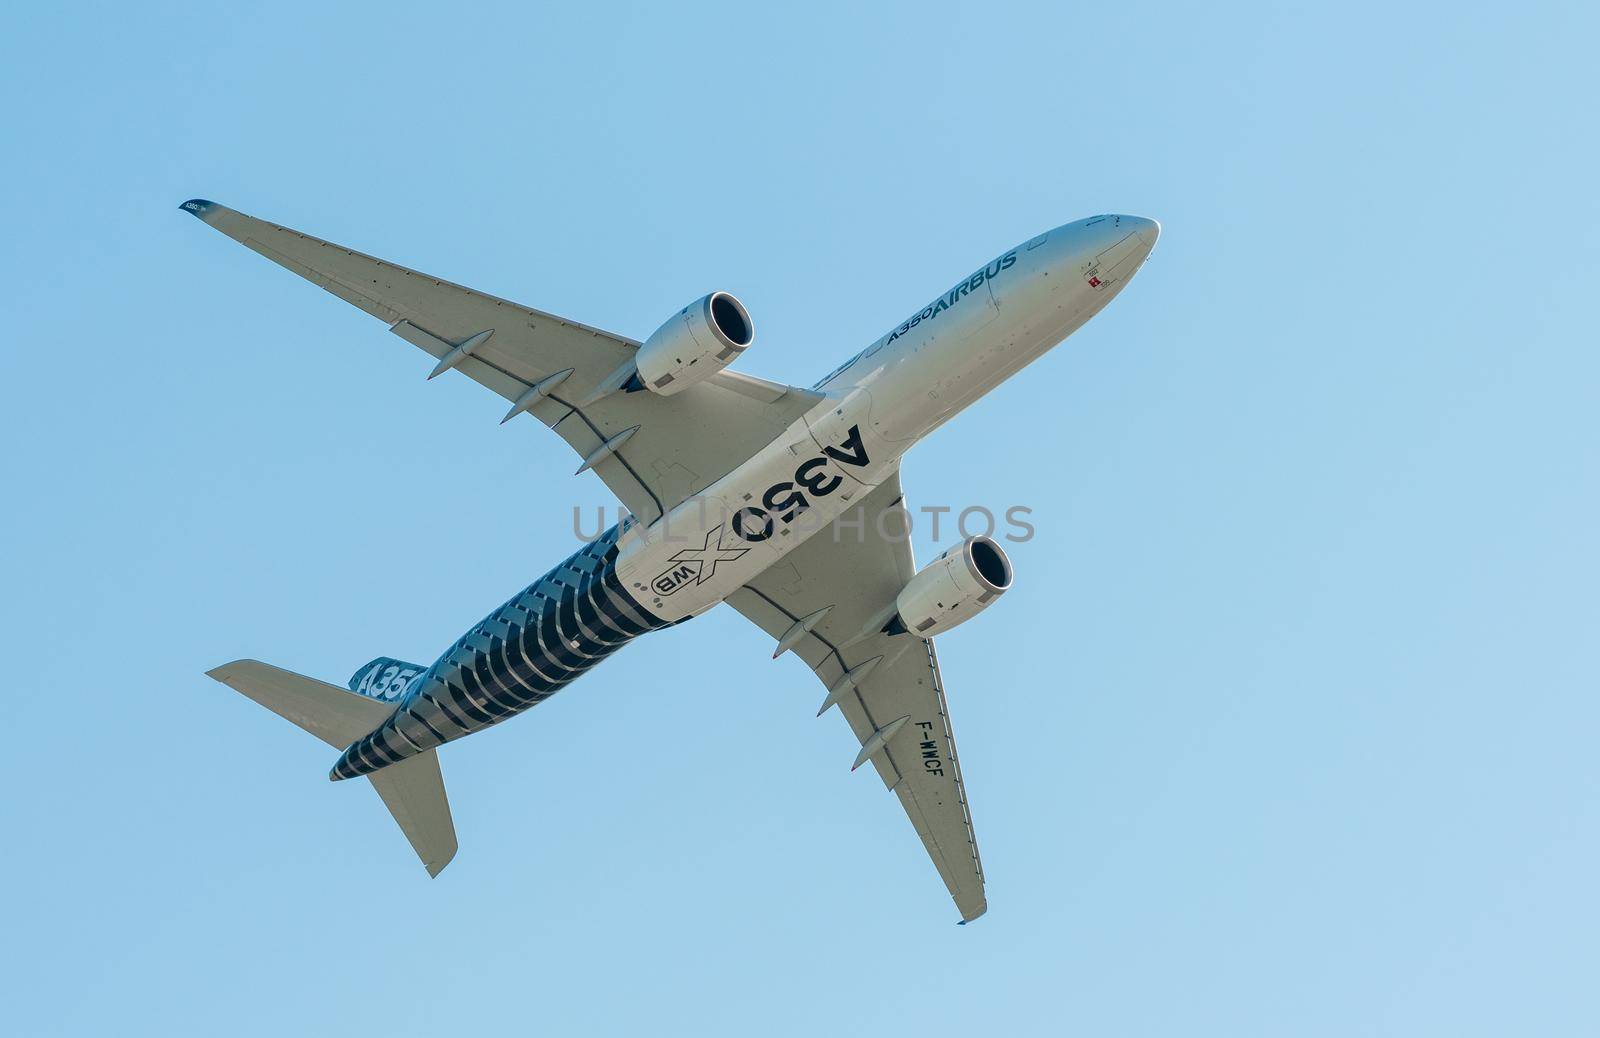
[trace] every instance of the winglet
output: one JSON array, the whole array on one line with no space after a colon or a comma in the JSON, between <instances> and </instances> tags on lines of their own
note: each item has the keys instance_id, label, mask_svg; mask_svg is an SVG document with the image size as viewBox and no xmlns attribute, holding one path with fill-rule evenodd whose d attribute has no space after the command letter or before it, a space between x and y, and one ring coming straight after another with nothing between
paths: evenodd
<instances>
[{"instance_id":1,"label":"winglet","mask_svg":"<svg viewBox=\"0 0 1600 1038\"><path fill-rule=\"evenodd\" d=\"M210 223L215 216L227 211L225 207L206 199L195 198L183 202L179 208L190 213L205 222Z\"/></svg>"}]
</instances>

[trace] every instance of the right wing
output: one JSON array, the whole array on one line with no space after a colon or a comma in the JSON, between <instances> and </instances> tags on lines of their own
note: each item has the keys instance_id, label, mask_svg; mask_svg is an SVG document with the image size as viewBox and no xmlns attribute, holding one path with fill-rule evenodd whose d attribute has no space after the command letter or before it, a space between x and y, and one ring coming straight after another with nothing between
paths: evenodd
<instances>
[{"instance_id":1,"label":"right wing","mask_svg":"<svg viewBox=\"0 0 1600 1038\"><path fill-rule=\"evenodd\" d=\"M485 331L491 333L455 366L466 375L512 402L538 382L571 368L571 374L529 410L588 460L606 443L633 429L632 435L589 465L632 513L647 524L756 454L822 397L813 392L725 370L669 398L647 392L615 392L589 403L584 401L637 351L639 343L421 273L195 198L181 207L217 230L386 323L395 334L439 359Z\"/></svg>"}]
</instances>

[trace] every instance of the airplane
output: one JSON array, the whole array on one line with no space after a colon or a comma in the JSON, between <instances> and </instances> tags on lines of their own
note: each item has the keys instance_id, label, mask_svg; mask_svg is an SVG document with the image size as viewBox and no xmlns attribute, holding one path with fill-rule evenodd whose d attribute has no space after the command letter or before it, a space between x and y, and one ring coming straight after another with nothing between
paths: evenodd
<instances>
[{"instance_id":1,"label":"airplane","mask_svg":"<svg viewBox=\"0 0 1600 1038\"><path fill-rule=\"evenodd\" d=\"M751 316L736 296L716 290L688 304L641 342L485 294L196 198L180 206L206 224L373 316L437 361L428 378L458 371L506 400L503 424L525 415L557 432L628 510L623 519L475 624L429 666L381 656L362 666L343 687L246 659L207 673L339 750L330 779L368 777L432 877L453 860L458 844L436 753L438 746L515 716L554 694L634 639L726 604L775 639L774 659L793 651L827 689L817 716L837 707L858 744L852 770L869 763L906 812L965 924L987 911L984 877L933 640L990 607L1013 585L1013 565L992 536L967 536L920 569L914 560L898 465L918 441L1078 329L1120 293L1151 253L1161 229L1152 219L1112 214L1078 220L1039 234L977 268L807 389L731 371L755 340Z\"/></svg>"}]
</instances>

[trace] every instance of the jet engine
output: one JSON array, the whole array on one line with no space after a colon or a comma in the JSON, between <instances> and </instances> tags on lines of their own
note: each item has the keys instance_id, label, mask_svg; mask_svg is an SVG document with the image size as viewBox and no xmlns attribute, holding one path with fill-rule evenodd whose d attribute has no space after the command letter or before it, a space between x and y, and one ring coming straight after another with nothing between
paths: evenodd
<instances>
[{"instance_id":1,"label":"jet engine","mask_svg":"<svg viewBox=\"0 0 1600 1038\"><path fill-rule=\"evenodd\" d=\"M909 632L927 640L973 617L987 607L1012 585L1013 571L1009 560L997 542L987 536L970 538L946 551L920 570L897 596L895 614L885 629L889 634Z\"/></svg>"},{"instance_id":2,"label":"jet engine","mask_svg":"<svg viewBox=\"0 0 1600 1038\"><path fill-rule=\"evenodd\" d=\"M635 359L639 380L652 393L667 397L706 379L729 365L753 342L753 326L745 307L730 292L712 292L686 307L663 324L640 346Z\"/></svg>"}]
</instances>

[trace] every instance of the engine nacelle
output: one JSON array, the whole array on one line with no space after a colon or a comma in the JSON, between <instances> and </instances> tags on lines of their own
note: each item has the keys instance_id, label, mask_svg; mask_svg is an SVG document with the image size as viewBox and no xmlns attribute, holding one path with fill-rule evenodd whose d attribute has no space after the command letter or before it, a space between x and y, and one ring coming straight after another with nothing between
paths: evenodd
<instances>
[{"instance_id":1,"label":"engine nacelle","mask_svg":"<svg viewBox=\"0 0 1600 1038\"><path fill-rule=\"evenodd\" d=\"M982 536L970 538L946 551L920 570L897 596L895 616L886 629L892 633L909 632L927 640L973 617L987 607L1011 586L1013 571L1009 560L996 541Z\"/></svg>"},{"instance_id":2,"label":"engine nacelle","mask_svg":"<svg viewBox=\"0 0 1600 1038\"><path fill-rule=\"evenodd\" d=\"M747 311L733 295L718 291L699 299L668 320L642 344L635 357L639 378L645 388L658 395L669 396L706 379L729 365L753 342L753 327Z\"/></svg>"}]
</instances>

